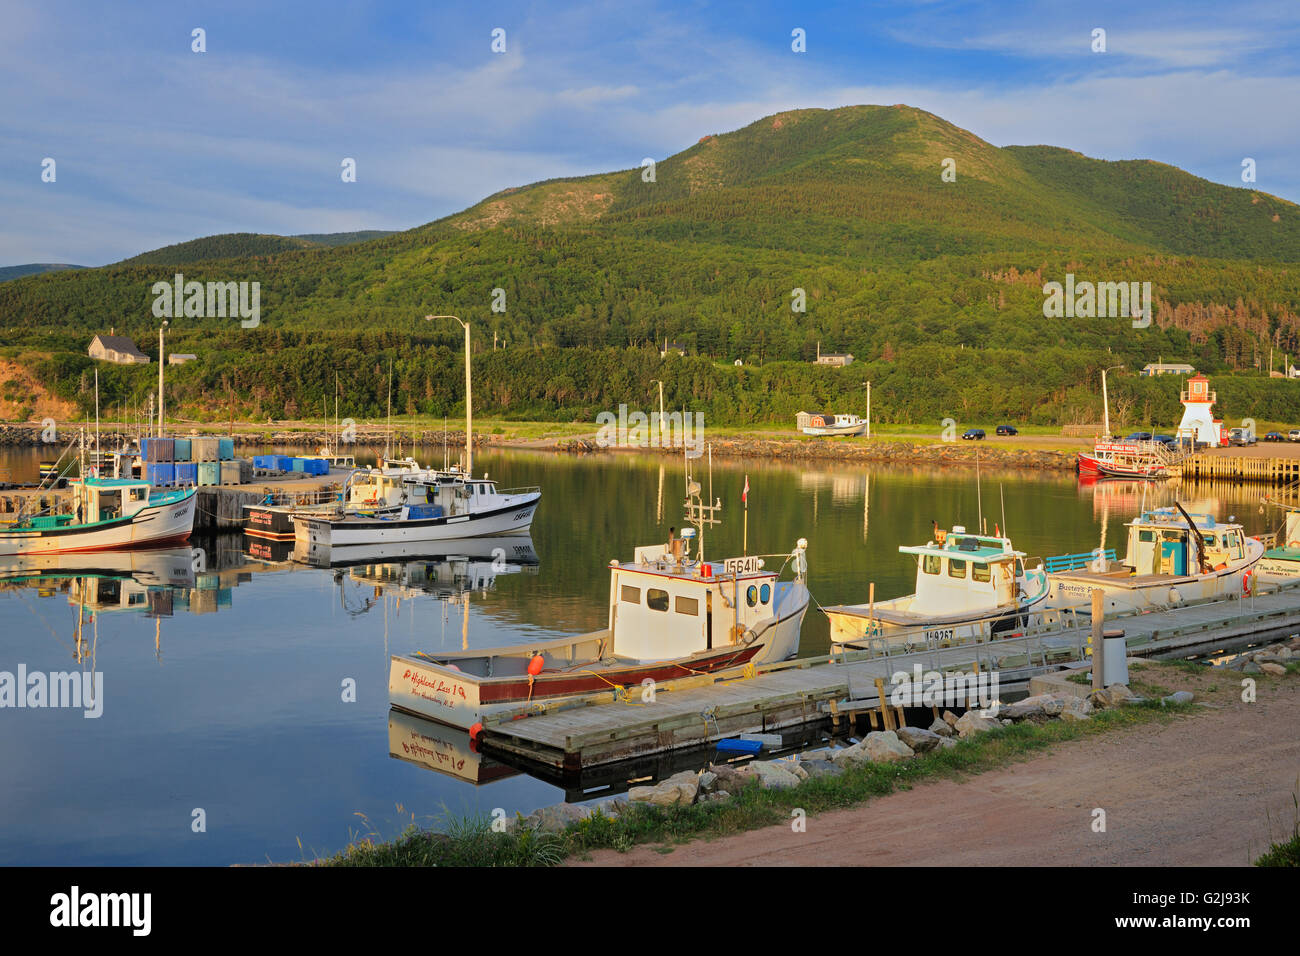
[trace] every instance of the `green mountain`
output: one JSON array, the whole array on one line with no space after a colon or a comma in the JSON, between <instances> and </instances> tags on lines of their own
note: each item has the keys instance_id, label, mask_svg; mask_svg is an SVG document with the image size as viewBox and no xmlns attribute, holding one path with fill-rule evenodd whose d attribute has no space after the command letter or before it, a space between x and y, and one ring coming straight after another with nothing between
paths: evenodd
<instances>
[{"instance_id":1,"label":"green mountain","mask_svg":"<svg viewBox=\"0 0 1300 956\"><path fill-rule=\"evenodd\" d=\"M245 233L220 234L179 243L146 252L124 260L117 265L175 265L214 260L267 256L290 251L339 246L366 241L392 234L386 231L371 230L358 232L288 236Z\"/></svg>"},{"instance_id":2,"label":"green mountain","mask_svg":"<svg viewBox=\"0 0 1300 956\"><path fill-rule=\"evenodd\" d=\"M873 381L873 412L887 421L1097 421L1096 372L1123 362L1131 371L1158 359L1187 361L1212 374L1238 373L1240 383L1218 385L1223 414L1273 420L1300 418L1300 385L1264 377L1269 356L1300 351L1300 206L1255 190L1222 186L1152 161L1106 162L1046 146L997 148L925 111L905 105L778 113L729 134L709 135L654 167L542 182L496 193L460 213L408 231L332 247L317 237L221 236L185 243L99 269L23 279L0 287L0 330L6 343L51 354L41 372L64 396L82 399L87 333L110 324L146 343L156 331L150 287L183 261L187 280L260 282L262 323L254 330L227 319L175 318L169 332L173 345L202 358L178 369L168 393L198 415L208 402L261 418L318 414L338 372L353 416L379 414L385 405L387 359L395 360L395 407L400 413L453 414L458 401L458 326L420 320L431 311L470 318L482 353L476 367L476 410L508 416L591 420L599 410L646 402L651 380L663 379L668 402L706 412L715 423L787 420L800 408L857 407L864 380ZM1135 330L1129 317L1045 319L1043 285L1071 274L1083 282L1150 282L1155 322ZM1177 385L1114 375L1111 388L1151 418L1176 396ZM109 374L116 401L142 399L150 384L136 369ZM818 346L858 357L847 370L811 367ZM655 344L667 338L687 344L689 356L662 362Z\"/></svg>"},{"instance_id":3,"label":"green mountain","mask_svg":"<svg viewBox=\"0 0 1300 956\"><path fill-rule=\"evenodd\" d=\"M0 267L0 282L23 277L30 275L34 275L63 270L85 268L84 266L56 263L35 263L6 267Z\"/></svg>"}]
</instances>

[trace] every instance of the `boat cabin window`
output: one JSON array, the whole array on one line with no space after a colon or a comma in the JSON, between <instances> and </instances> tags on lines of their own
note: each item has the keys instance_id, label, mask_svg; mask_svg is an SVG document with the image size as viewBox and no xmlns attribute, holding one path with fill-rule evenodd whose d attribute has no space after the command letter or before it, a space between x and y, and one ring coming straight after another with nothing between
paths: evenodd
<instances>
[{"instance_id":1,"label":"boat cabin window","mask_svg":"<svg viewBox=\"0 0 1300 956\"><path fill-rule=\"evenodd\" d=\"M760 603L766 605L769 601L771 593L770 585L765 584L760 587Z\"/></svg>"},{"instance_id":2,"label":"boat cabin window","mask_svg":"<svg viewBox=\"0 0 1300 956\"><path fill-rule=\"evenodd\" d=\"M1146 543L1154 542L1155 538L1155 532L1151 530L1139 530L1139 541Z\"/></svg>"},{"instance_id":3,"label":"boat cabin window","mask_svg":"<svg viewBox=\"0 0 1300 956\"><path fill-rule=\"evenodd\" d=\"M626 603L636 604L640 605L640 588L627 585L623 585L621 589L621 600Z\"/></svg>"},{"instance_id":4,"label":"boat cabin window","mask_svg":"<svg viewBox=\"0 0 1300 956\"><path fill-rule=\"evenodd\" d=\"M1216 543L1216 536L1212 533L1206 533L1201 535L1204 546L1213 547Z\"/></svg>"},{"instance_id":5,"label":"boat cabin window","mask_svg":"<svg viewBox=\"0 0 1300 956\"><path fill-rule=\"evenodd\" d=\"M680 614L684 614L694 616L698 616L698 599L679 596L675 600L675 611Z\"/></svg>"},{"instance_id":6,"label":"boat cabin window","mask_svg":"<svg viewBox=\"0 0 1300 956\"><path fill-rule=\"evenodd\" d=\"M667 591L659 589L649 589L647 593L646 606L652 610L666 612L669 608L669 596Z\"/></svg>"},{"instance_id":7,"label":"boat cabin window","mask_svg":"<svg viewBox=\"0 0 1300 956\"><path fill-rule=\"evenodd\" d=\"M986 583L990 581L991 575L990 567L988 564L972 563L971 576L973 581L978 582Z\"/></svg>"},{"instance_id":8,"label":"boat cabin window","mask_svg":"<svg viewBox=\"0 0 1300 956\"><path fill-rule=\"evenodd\" d=\"M1022 559L1017 558L1015 562L1015 573L1017 577L1024 577L1024 567Z\"/></svg>"},{"instance_id":9,"label":"boat cabin window","mask_svg":"<svg viewBox=\"0 0 1300 956\"><path fill-rule=\"evenodd\" d=\"M930 574L939 574L941 566L941 558L937 555L925 554L923 558L922 566L925 573Z\"/></svg>"},{"instance_id":10,"label":"boat cabin window","mask_svg":"<svg viewBox=\"0 0 1300 956\"><path fill-rule=\"evenodd\" d=\"M966 578L966 560L949 559L949 568L948 572L950 577L957 578Z\"/></svg>"},{"instance_id":11,"label":"boat cabin window","mask_svg":"<svg viewBox=\"0 0 1300 956\"><path fill-rule=\"evenodd\" d=\"M757 587L752 585L747 588L746 598L748 606L752 608L756 606L757 602Z\"/></svg>"}]
</instances>

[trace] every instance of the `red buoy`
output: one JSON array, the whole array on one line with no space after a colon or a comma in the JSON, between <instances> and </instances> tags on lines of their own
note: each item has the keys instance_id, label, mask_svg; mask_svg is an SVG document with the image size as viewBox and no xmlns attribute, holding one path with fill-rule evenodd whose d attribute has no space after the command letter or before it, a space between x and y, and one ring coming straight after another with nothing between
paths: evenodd
<instances>
[{"instance_id":1,"label":"red buoy","mask_svg":"<svg viewBox=\"0 0 1300 956\"><path fill-rule=\"evenodd\" d=\"M527 671L529 675L534 677L540 674L544 666L544 659L542 655L538 654L533 657L528 664Z\"/></svg>"}]
</instances>

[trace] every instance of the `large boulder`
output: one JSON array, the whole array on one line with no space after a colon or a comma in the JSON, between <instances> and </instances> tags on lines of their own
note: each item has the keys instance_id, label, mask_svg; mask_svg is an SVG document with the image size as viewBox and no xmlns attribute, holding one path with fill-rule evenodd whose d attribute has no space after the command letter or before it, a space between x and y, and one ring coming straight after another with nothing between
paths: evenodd
<instances>
[{"instance_id":1,"label":"large boulder","mask_svg":"<svg viewBox=\"0 0 1300 956\"><path fill-rule=\"evenodd\" d=\"M871 758L867 752L865 742L860 742L851 746L837 750L831 756L831 761L834 765L843 769L864 765L871 762Z\"/></svg>"},{"instance_id":2,"label":"large boulder","mask_svg":"<svg viewBox=\"0 0 1300 956\"><path fill-rule=\"evenodd\" d=\"M758 776L749 766L738 766L725 764L710 764L707 771L715 775L714 791L723 790L733 794L741 790L746 786L760 782Z\"/></svg>"},{"instance_id":3,"label":"large boulder","mask_svg":"<svg viewBox=\"0 0 1300 956\"><path fill-rule=\"evenodd\" d=\"M898 734L893 731L876 731L868 734L863 743L870 760L877 762L895 762L907 759L914 756L914 751L899 738Z\"/></svg>"},{"instance_id":4,"label":"large boulder","mask_svg":"<svg viewBox=\"0 0 1300 956\"><path fill-rule=\"evenodd\" d=\"M998 720L980 716L978 712L971 710L962 715L956 722L955 727L959 737L967 739L981 733L1002 727Z\"/></svg>"},{"instance_id":5,"label":"large boulder","mask_svg":"<svg viewBox=\"0 0 1300 956\"><path fill-rule=\"evenodd\" d=\"M951 727L955 729L958 719L957 715L951 711L945 710L942 715L942 720L946 722Z\"/></svg>"},{"instance_id":6,"label":"large boulder","mask_svg":"<svg viewBox=\"0 0 1300 956\"><path fill-rule=\"evenodd\" d=\"M1061 699L1062 707L1059 716L1063 722L1089 720L1094 708L1091 701L1085 698L1064 695Z\"/></svg>"},{"instance_id":7,"label":"large boulder","mask_svg":"<svg viewBox=\"0 0 1300 956\"><path fill-rule=\"evenodd\" d=\"M787 762L769 761L751 761L749 766L758 776L761 785L766 789L785 789L795 787L801 782L801 778L793 772Z\"/></svg>"},{"instance_id":8,"label":"large boulder","mask_svg":"<svg viewBox=\"0 0 1300 956\"><path fill-rule=\"evenodd\" d=\"M897 732L898 739L916 753L923 753L935 749L941 738L937 732L930 730L913 727L902 727Z\"/></svg>"},{"instance_id":9,"label":"large boulder","mask_svg":"<svg viewBox=\"0 0 1300 956\"><path fill-rule=\"evenodd\" d=\"M570 824L592 816L592 809L586 806L563 803L540 808L524 818L523 825L531 829L536 829L545 832L561 832Z\"/></svg>"},{"instance_id":10,"label":"large boulder","mask_svg":"<svg viewBox=\"0 0 1300 956\"><path fill-rule=\"evenodd\" d=\"M1194 698L1193 693L1186 691L1179 691L1162 698L1162 705L1173 704L1185 704L1193 702Z\"/></svg>"},{"instance_id":11,"label":"large boulder","mask_svg":"<svg viewBox=\"0 0 1300 956\"><path fill-rule=\"evenodd\" d=\"M941 718L936 718L934 722L930 725L928 729L942 737L951 737L954 732L951 725Z\"/></svg>"},{"instance_id":12,"label":"large boulder","mask_svg":"<svg viewBox=\"0 0 1300 956\"><path fill-rule=\"evenodd\" d=\"M634 802L644 802L659 806L688 805L694 803L699 787L699 774L694 771L685 771L674 775L652 786L634 787L628 791L628 798Z\"/></svg>"},{"instance_id":13,"label":"large boulder","mask_svg":"<svg viewBox=\"0 0 1300 956\"><path fill-rule=\"evenodd\" d=\"M1003 705L999 712L999 716L1015 720L1021 720L1045 715L1045 707L1048 701L1052 699L1049 694L1038 694L1010 704Z\"/></svg>"},{"instance_id":14,"label":"large boulder","mask_svg":"<svg viewBox=\"0 0 1300 956\"><path fill-rule=\"evenodd\" d=\"M845 769L829 760L821 759L804 760L800 765L810 777L828 776L839 776Z\"/></svg>"},{"instance_id":15,"label":"large boulder","mask_svg":"<svg viewBox=\"0 0 1300 956\"><path fill-rule=\"evenodd\" d=\"M1283 676L1286 672L1286 668L1282 664L1267 662L1259 665L1261 672L1276 676Z\"/></svg>"},{"instance_id":16,"label":"large boulder","mask_svg":"<svg viewBox=\"0 0 1300 956\"><path fill-rule=\"evenodd\" d=\"M1241 668L1241 672L1244 674L1258 674L1263 672L1261 665L1257 664L1253 661L1247 661Z\"/></svg>"}]
</instances>

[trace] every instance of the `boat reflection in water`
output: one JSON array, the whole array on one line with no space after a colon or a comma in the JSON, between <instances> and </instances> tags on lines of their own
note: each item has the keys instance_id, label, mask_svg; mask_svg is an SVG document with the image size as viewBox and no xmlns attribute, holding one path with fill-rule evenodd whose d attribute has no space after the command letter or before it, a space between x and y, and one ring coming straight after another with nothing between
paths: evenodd
<instances>
[{"instance_id":1,"label":"boat reflection in water","mask_svg":"<svg viewBox=\"0 0 1300 956\"><path fill-rule=\"evenodd\" d=\"M476 785L484 784L517 775L520 771L476 751L472 745L468 731L435 722L391 708L388 717L389 752L391 757Z\"/></svg>"}]
</instances>

